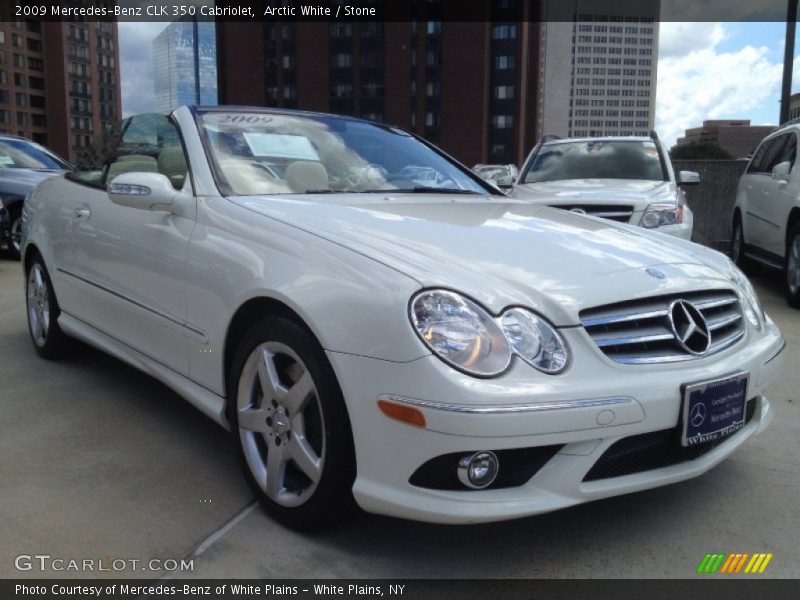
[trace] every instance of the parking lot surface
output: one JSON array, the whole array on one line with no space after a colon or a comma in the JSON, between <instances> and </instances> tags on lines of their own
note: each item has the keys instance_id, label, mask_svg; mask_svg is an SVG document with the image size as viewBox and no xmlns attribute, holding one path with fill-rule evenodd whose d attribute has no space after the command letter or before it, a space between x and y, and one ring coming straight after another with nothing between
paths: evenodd
<instances>
[{"instance_id":1,"label":"parking lot surface","mask_svg":"<svg viewBox=\"0 0 800 600\"><path fill-rule=\"evenodd\" d=\"M164 576L163 572L141 571L141 564L104 572L17 570L14 559L20 555L45 555L65 559L115 560L193 559L194 577L387 577L400 578L567 577L691 577L707 552L770 552L775 554L764 576L800 577L800 311L790 309L782 298L778 274L763 272L752 278L767 311L780 326L788 343L783 374L768 392L777 417L765 434L751 439L728 460L700 478L672 486L601 501L537 517L496 524L473 526L433 526L359 513L334 530L312 535L294 533L274 523L256 505L240 474L230 435L158 382L112 358L87 348L58 363L40 359L34 352L27 333L20 263L0 258L0 577Z\"/></svg>"}]
</instances>

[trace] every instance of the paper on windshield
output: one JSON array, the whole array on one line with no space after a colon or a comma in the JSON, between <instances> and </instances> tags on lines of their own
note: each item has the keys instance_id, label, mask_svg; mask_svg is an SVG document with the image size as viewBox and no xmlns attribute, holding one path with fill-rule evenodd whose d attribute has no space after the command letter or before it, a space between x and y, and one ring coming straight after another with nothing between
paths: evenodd
<instances>
[{"instance_id":1,"label":"paper on windshield","mask_svg":"<svg viewBox=\"0 0 800 600\"><path fill-rule=\"evenodd\" d=\"M243 135L251 151L254 156L266 156L300 160L319 161L319 156L310 141L305 136L252 132L245 132Z\"/></svg>"}]
</instances>

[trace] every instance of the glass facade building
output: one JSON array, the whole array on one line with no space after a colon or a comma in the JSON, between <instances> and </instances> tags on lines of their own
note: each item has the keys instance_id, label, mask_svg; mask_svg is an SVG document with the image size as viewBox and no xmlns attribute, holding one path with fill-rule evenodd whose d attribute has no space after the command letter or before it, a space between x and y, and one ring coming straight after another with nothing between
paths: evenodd
<instances>
[{"instance_id":1,"label":"glass facade building","mask_svg":"<svg viewBox=\"0 0 800 600\"><path fill-rule=\"evenodd\" d=\"M168 113L183 104L217 105L217 64L215 22L188 20L171 23L155 39L153 44L155 112Z\"/></svg>"}]
</instances>

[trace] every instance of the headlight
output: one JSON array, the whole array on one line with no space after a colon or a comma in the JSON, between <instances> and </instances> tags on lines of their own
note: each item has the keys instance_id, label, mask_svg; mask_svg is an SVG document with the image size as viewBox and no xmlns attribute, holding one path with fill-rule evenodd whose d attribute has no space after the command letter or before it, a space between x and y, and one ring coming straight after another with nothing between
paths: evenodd
<instances>
[{"instance_id":1,"label":"headlight","mask_svg":"<svg viewBox=\"0 0 800 600\"><path fill-rule=\"evenodd\" d=\"M641 219L640 226L647 228L655 228L667 225L679 224L683 222L684 210L684 206L679 203L655 203L648 206Z\"/></svg>"},{"instance_id":2,"label":"headlight","mask_svg":"<svg viewBox=\"0 0 800 600\"><path fill-rule=\"evenodd\" d=\"M737 284L743 300L743 307L745 315L749 322L760 332L766 320L766 314L754 289L748 278L732 263L733 267L734 282Z\"/></svg>"},{"instance_id":3,"label":"headlight","mask_svg":"<svg viewBox=\"0 0 800 600\"><path fill-rule=\"evenodd\" d=\"M505 312L500 320L503 330L514 351L527 362L539 370L547 373L554 374L562 371L567 363L567 354L565 345L554 328L541 318L529 311L523 309L515 308Z\"/></svg>"},{"instance_id":4,"label":"headlight","mask_svg":"<svg viewBox=\"0 0 800 600\"><path fill-rule=\"evenodd\" d=\"M415 296L410 303L410 319L417 333L425 344L439 357L453 366L472 375L487 377L497 376L509 367L512 355L516 353L527 362L542 372L554 374L563 370L567 363L568 357L566 347L557 332L543 319L529 311L517 308L510 309L496 319L478 304L459 294L446 290L426 290Z\"/></svg>"}]
</instances>

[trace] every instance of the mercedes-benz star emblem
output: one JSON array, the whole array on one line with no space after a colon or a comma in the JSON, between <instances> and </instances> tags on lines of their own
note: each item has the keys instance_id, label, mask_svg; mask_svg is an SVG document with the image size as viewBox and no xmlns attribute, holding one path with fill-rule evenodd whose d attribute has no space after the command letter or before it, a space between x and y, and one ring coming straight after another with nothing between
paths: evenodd
<instances>
[{"instance_id":1,"label":"mercedes-benz star emblem","mask_svg":"<svg viewBox=\"0 0 800 600\"><path fill-rule=\"evenodd\" d=\"M706 417L706 409L704 405L700 404L696 404L691 410L689 418L692 426L696 428L702 425Z\"/></svg>"},{"instance_id":2,"label":"mercedes-benz star emblem","mask_svg":"<svg viewBox=\"0 0 800 600\"><path fill-rule=\"evenodd\" d=\"M669 306L669 320L674 337L681 347L688 352L695 355L703 355L708 352L711 344L711 337L706 320L700 311L690 302L683 300L676 300Z\"/></svg>"}]
</instances>

